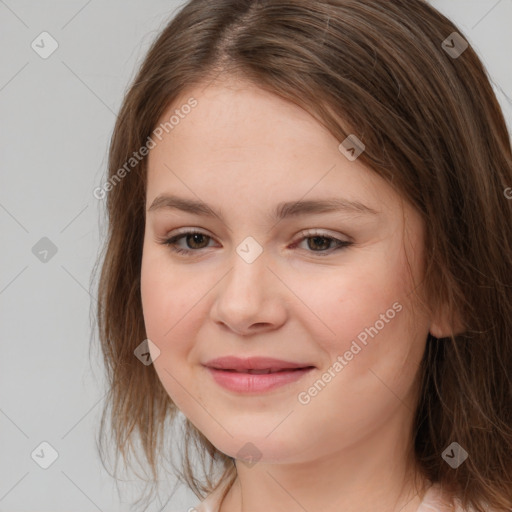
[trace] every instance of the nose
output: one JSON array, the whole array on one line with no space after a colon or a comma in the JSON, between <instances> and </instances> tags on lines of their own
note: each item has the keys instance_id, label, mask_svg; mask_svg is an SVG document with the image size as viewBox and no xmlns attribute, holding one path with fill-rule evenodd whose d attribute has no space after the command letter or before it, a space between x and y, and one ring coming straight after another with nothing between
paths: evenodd
<instances>
[{"instance_id":1,"label":"nose","mask_svg":"<svg viewBox=\"0 0 512 512\"><path fill-rule=\"evenodd\" d=\"M235 252L232 259L232 267L214 290L217 294L211 310L211 316L213 321L239 335L244 336L273 330L279 328L286 320L287 313L285 304L291 302L285 298L286 288L272 270L267 266L268 262L264 252L252 263L247 262Z\"/></svg>"}]
</instances>

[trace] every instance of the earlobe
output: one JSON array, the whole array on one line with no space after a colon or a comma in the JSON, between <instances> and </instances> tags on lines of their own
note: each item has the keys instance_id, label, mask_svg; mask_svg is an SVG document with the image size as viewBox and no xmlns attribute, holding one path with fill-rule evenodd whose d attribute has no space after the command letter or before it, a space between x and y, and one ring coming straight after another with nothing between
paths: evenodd
<instances>
[{"instance_id":1,"label":"earlobe","mask_svg":"<svg viewBox=\"0 0 512 512\"><path fill-rule=\"evenodd\" d=\"M448 337L451 335L455 336L461 334L465 331L464 325L459 314L455 314L451 317L446 307L444 307L439 309L433 318L429 330L430 334L436 338L443 338Z\"/></svg>"}]
</instances>

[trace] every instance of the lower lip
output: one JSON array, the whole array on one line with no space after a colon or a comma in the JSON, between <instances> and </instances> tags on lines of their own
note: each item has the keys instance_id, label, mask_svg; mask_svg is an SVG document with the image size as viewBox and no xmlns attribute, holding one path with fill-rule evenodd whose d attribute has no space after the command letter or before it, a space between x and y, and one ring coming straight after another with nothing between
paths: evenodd
<instances>
[{"instance_id":1,"label":"lower lip","mask_svg":"<svg viewBox=\"0 0 512 512\"><path fill-rule=\"evenodd\" d=\"M314 368L308 368L265 374L253 374L207 368L217 383L223 387L229 390L241 393L261 392L265 392L290 383L295 382L310 372Z\"/></svg>"}]
</instances>

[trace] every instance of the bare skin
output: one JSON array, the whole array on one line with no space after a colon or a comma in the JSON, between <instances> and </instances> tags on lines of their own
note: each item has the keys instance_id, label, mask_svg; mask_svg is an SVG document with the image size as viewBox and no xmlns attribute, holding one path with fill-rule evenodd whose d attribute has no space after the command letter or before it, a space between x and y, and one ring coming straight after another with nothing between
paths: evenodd
<instances>
[{"instance_id":1,"label":"bare skin","mask_svg":"<svg viewBox=\"0 0 512 512\"><path fill-rule=\"evenodd\" d=\"M256 87L232 81L189 90L161 117L164 121L192 95L199 105L149 152L146 225L141 280L144 317L148 338L161 350L153 365L166 391L184 414L222 452L237 459L237 480L222 503L221 512L315 511L374 512L415 512L427 485L412 463L412 420L417 399L418 370L429 331L438 337L449 328L441 314L433 318L414 302L413 289L421 295L422 257L424 228L421 218L387 183L358 160L350 161L338 150L339 142L307 112ZM217 384L202 363L212 358L229 355L269 357L312 364L315 368L299 380L269 391L251 395L230 391ZM378 213L364 213L348 210L290 216L277 222L270 216L278 202L334 198L360 202ZM155 199L163 193L208 203L223 219L169 208L149 210ZM253 237L263 252L250 264L235 251L247 237ZM175 246L191 251L183 256L161 242L188 228L202 232L203 238L183 237ZM250 467L236 454L249 442L258 448L259 460ZM351 358L348 353L359 335L372 326L378 330ZM307 391L330 369L331 380L317 393ZM352 244L341 249L324 239L325 235ZM331 368L340 355L345 363L339 372Z\"/></svg>"}]
</instances>

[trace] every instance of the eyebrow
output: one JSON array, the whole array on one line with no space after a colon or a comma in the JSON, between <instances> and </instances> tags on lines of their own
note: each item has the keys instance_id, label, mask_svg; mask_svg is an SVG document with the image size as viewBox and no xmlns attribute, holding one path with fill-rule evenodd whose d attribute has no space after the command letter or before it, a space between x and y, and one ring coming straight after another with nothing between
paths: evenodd
<instances>
[{"instance_id":1,"label":"eyebrow","mask_svg":"<svg viewBox=\"0 0 512 512\"><path fill-rule=\"evenodd\" d=\"M317 200L294 201L278 203L271 216L271 220L281 220L288 217L293 217L310 214L317 214L344 211L349 213L379 215L381 212L373 209L358 201L352 201L342 198L336 198ZM201 215L209 217L216 217L223 220L223 216L207 204L199 200L193 200L171 195L159 195L153 202L147 211L152 212L164 209L176 209L197 215Z\"/></svg>"}]
</instances>

